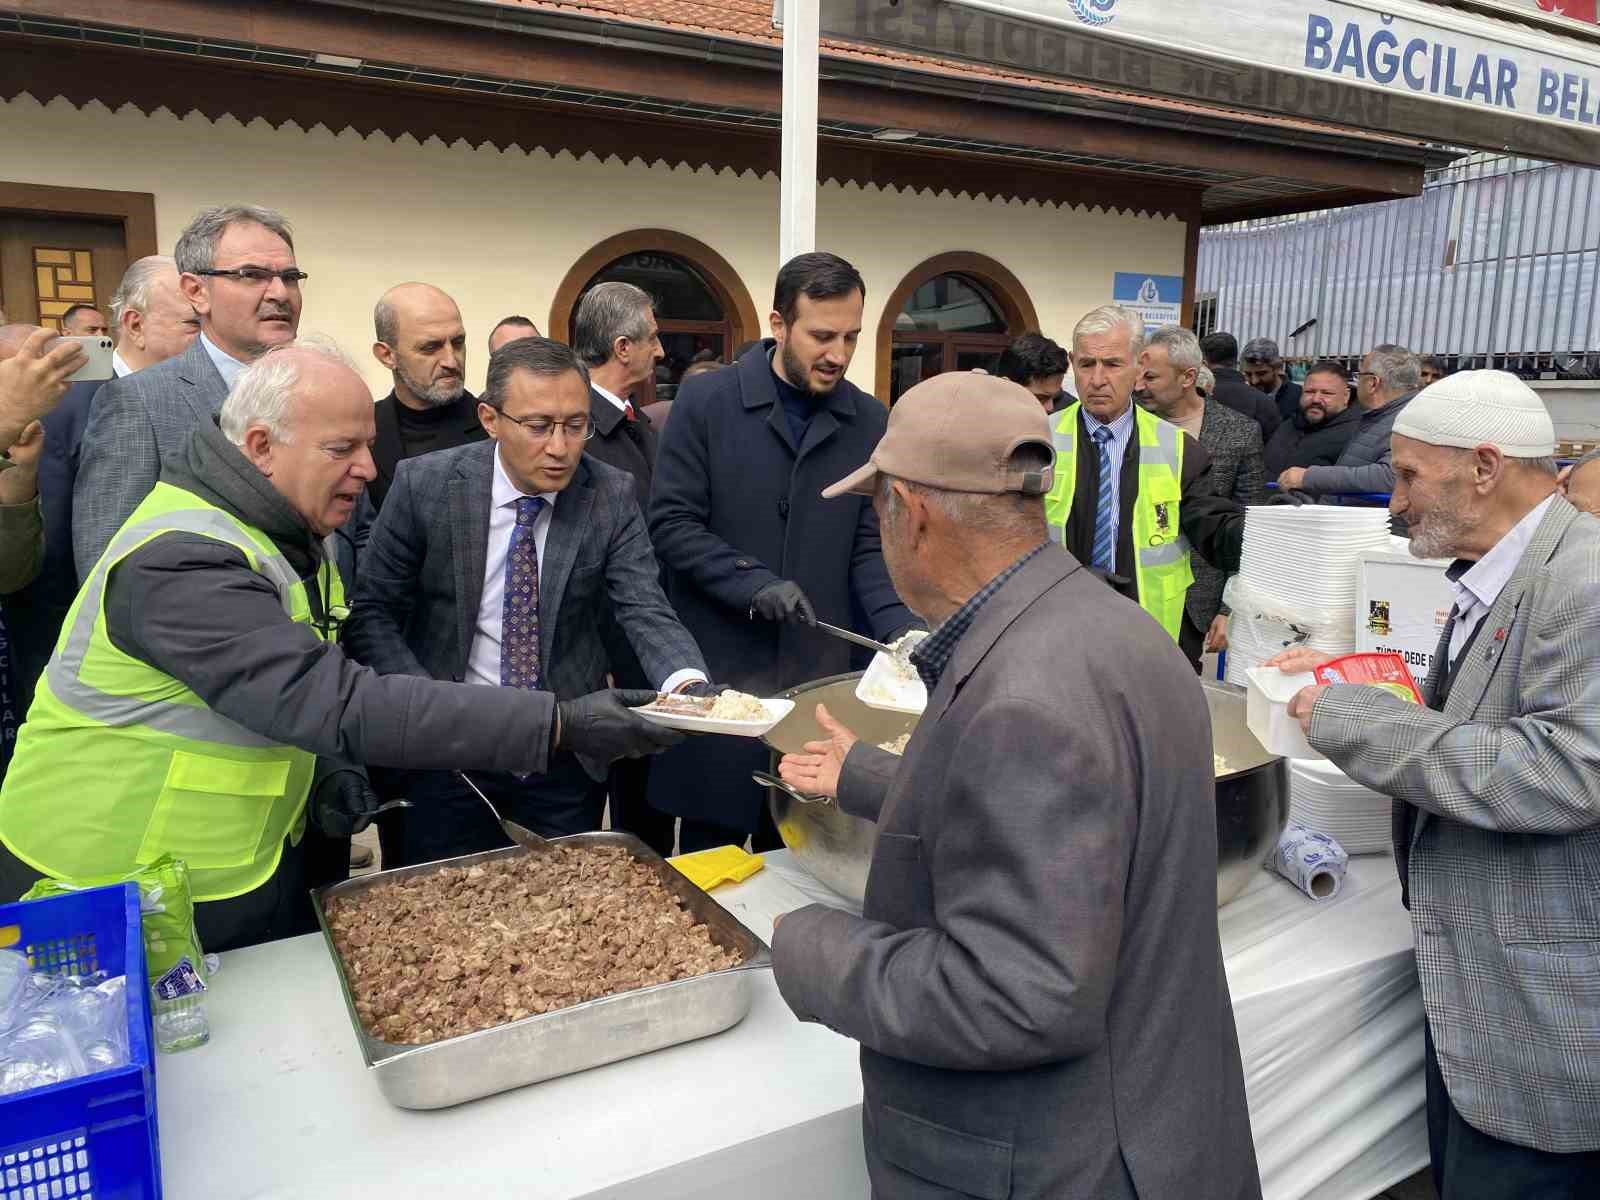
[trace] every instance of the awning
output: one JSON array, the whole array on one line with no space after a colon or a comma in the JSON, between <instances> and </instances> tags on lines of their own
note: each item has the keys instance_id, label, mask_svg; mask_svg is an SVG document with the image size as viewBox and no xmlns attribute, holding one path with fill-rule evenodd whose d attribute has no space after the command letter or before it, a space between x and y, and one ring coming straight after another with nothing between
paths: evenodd
<instances>
[{"instance_id":1,"label":"awning","mask_svg":"<svg viewBox=\"0 0 1600 1200\"><path fill-rule=\"evenodd\" d=\"M1600 32L1573 18L1593 14L1594 0L1496 0L1471 6L1413 0L1272 0L891 0L820 0L823 34L978 61L1011 70L1109 85L1126 90L1342 125L1438 143L1600 166Z\"/></svg>"}]
</instances>

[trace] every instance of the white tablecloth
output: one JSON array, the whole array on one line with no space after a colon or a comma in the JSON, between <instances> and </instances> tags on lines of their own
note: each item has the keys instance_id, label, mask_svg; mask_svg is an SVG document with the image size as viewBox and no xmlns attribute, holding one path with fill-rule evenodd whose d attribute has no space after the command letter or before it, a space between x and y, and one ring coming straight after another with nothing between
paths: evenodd
<instances>
[{"instance_id":1,"label":"white tablecloth","mask_svg":"<svg viewBox=\"0 0 1600 1200\"><path fill-rule=\"evenodd\" d=\"M825 1029L793 1021L767 972L753 976L755 1003L741 1025L714 1037L447 1110L409 1113L390 1107L367 1076L321 938L307 937L228 954L207 998L214 1037L207 1047L159 1060L158 1079L163 1175L168 1198L502 1196L575 1200L757 1196L767 1200L866 1200L859 1122L861 1091L854 1044ZM1424 1165L1421 1016L1408 928L1388 859L1357 859L1339 899L1319 906L1268 874L1219 915L1238 1021L1263 1181L1269 1200L1367 1198ZM768 869L717 897L758 935L769 939L773 916L818 898L838 903L782 853L767 856Z\"/></svg>"}]
</instances>

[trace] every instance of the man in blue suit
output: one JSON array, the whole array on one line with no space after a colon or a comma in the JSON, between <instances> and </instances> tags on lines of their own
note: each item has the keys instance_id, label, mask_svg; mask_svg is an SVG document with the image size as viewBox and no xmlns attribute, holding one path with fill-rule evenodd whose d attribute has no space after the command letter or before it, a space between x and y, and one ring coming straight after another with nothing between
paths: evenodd
<instances>
[{"instance_id":1,"label":"man in blue suit","mask_svg":"<svg viewBox=\"0 0 1600 1200\"><path fill-rule=\"evenodd\" d=\"M824 503L820 491L869 456L887 425L886 407L845 380L861 328L865 283L851 264L832 254L812 252L789 261L779 272L770 324L773 337L751 348L730 367L695 376L681 387L659 449L651 493L650 532L657 556L668 570L668 597L705 656L712 677L728 687L768 697L803 682L851 670L851 647L811 627L817 619L889 639L917 623L892 587L880 548L877 518L864 498ZM758 850L779 844L752 770L769 766L766 748L746 739L700 737L671 750L652 765L649 794L652 806L681 817L680 851L742 841L754 833Z\"/></svg>"}]
</instances>

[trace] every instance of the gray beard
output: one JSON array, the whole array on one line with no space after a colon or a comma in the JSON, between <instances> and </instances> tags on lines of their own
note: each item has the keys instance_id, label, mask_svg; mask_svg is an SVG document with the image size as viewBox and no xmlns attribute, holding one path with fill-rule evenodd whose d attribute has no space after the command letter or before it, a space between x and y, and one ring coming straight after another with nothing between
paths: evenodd
<instances>
[{"instance_id":1,"label":"gray beard","mask_svg":"<svg viewBox=\"0 0 1600 1200\"><path fill-rule=\"evenodd\" d=\"M1475 522L1456 511L1442 507L1429 514L1420 532L1413 518L1409 550L1412 556L1423 559L1453 559L1458 557L1458 548L1464 543L1466 536L1474 528Z\"/></svg>"},{"instance_id":2,"label":"gray beard","mask_svg":"<svg viewBox=\"0 0 1600 1200\"><path fill-rule=\"evenodd\" d=\"M403 370L395 369L394 376L397 386L404 386L419 401L427 408L438 408L447 406L458 400L465 390L463 380L448 381L424 387L411 380Z\"/></svg>"}]
</instances>

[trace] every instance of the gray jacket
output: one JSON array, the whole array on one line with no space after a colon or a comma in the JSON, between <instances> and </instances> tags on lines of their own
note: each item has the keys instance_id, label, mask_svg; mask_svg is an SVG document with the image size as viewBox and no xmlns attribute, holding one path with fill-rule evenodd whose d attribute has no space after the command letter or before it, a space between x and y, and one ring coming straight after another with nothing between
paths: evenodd
<instances>
[{"instance_id":1,"label":"gray jacket","mask_svg":"<svg viewBox=\"0 0 1600 1200\"><path fill-rule=\"evenodd\" d=\"M1406 703L1377 688L1338 686L1321 695L1314 709L1309 741L1355 780L1396 799L1396 828L1412 835L1396 843L1397 862L1407 882L1424 1005L1450 1099L1472 1126L1502 1140L1553 1152L1600 1151L1600 671L1600 523L1558 498L1546 515L1457 672L1442 712ZM1448 649L1441 643L1425 691L1436 694Z\"/></svg>"},{"instance_id":2,"label":"gray jacket","mask_svg":"<svg viewBox=\"0 0 1600 1200\"><path fill-rule=\"evenodd\" d=\"M1209 398L1205 404L1199 442L1210 455L1212 466L1208 483L1210 494L1231 500L1243 506L1265 500L1262 431L1258 422ZM1190 556L1194 579L1186 598L1186 610L1195 627L1204 632L1222 609L1222 592L1229 574L1213 566L1200 554Z\"/></svg>"},{"instance_id":3,"label":"gray jacket","mask_svg":"<svg viewBox=\"0 0 1600 1200\"><path fill-rule=\"evenodd\" d=\"M72 536L78 579L85 579L111 539L161 476L164 461L182 459L190 433L198 426L208 425L220 408L228 389L198 337L184 353L164 362L107 383L96 395L83 437L72 503Z\"/></svg>"},{"instance_id":4,"label":"gray jacket","mask_svg":"<svg viewBox=\"0 0 1600 1200\"><path fill-rule=\"evenodd\" d=\"M1397 398L1379 409L1362 411L1358 428L1334 465L1308 467L1299 490L1320 498L1353 493L1388 493L1393 491L1394 474L1391 462L1391 432L1396 418L1415 393Z\"/></svg>"},{"instance_id":5,"label":"gray jacket","mask_svg":"<svg viewBox=\"0 0 1600 1200\"><path fill-rule=\"evenodd\" d=\"M1237 1200L1261 1196L1237 1042L1215 917L1216 839L1210 734L1205 700L1190 664L1154 621L1056 547L1047 547L989 598L956 648L902 759L861 744L847 758L839 796L844 809L880 824L861 918L816 904L785 916L772 939L776 980L791 1009L861 1042L867 1164L876 1200L935 1200L959 1195L1018 1200L1131 1200L1135 1197Z\"/></svg>"},{"instance_id":6,"label":"gray jacket","mask_svg":"<svg viewBox=\"0 0 1600 1200\"><path fill-rule=\"evenodd\" d=\"M485 441L401 461L361 559L352 613L343 642L354 658L389 676L399 674L463 681L484 587L496 442ZM653 686L684 667L705 671L703 656L666 601L631 475L584 455L573 480L555 502L540 572L541 657L551 692L565 700L604 688L611 665L601 633L603 617L612 614ZM595 779L605 778L605 764L584 763Z\"/></svg>"},{"instance_id":7,"label":"gray jacket","mask_svg":"<svg viewBox=\"0 0 1600 1200\"><path fill-rule=\"evenodd\" d=\"M320 640L311 629L288 620L278 593L266 577L250 569L240 550L200 535L173 533L156 537L124 558L111 573L105 598L108 635L117 647L189 685L213 710L256 733L330 759L423 769L470 768L531 772L545 771L554 700L548 692L517 692L378 673L351 660L337 644ZM269 483L208 420L193 433L185 455L168 465L166 479L233 513L270 536L303 580L311 580L324 560L325 547ZM327 601L308 585L314 613L324 609Z\"/></svg>"}]
</instances>

